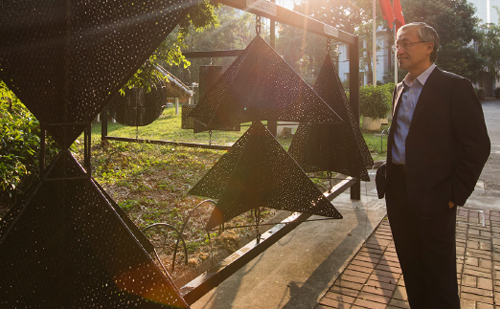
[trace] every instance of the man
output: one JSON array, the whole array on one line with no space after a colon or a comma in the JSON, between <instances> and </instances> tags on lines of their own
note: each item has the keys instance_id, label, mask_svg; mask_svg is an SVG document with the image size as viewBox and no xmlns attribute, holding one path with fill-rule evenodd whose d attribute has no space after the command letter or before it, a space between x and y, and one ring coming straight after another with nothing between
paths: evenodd
<instances>
[{"instance_id":1,"label":"man","mask_svg":"<svg viewBox=\"0 0 500 309\"><path fill-rule=\"evenodd\" d=\"M490 152L490 143L481 106L469 81L460 76L440 70L434 63L439 45L439 36L433 28L424 23L410 23L399 29L395 46L400 68L409 72L403 81L396 86L393 97L393 120L388 142L385 192L388 216L405 281L409 302L412 309L425 308L460 308L457 279L455 238L456 208L463 205L472 192Z\"/></svg>"}]
</instances>

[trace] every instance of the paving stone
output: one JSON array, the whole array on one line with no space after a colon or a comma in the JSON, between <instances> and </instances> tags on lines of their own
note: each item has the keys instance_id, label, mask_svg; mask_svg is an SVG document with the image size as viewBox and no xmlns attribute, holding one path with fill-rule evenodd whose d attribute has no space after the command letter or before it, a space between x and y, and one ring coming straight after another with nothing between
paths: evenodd
<instances>
[{"instance_id":1,"label":"paving stone","mask_svg":"<svg viewBox=\"0 0 500 309\"><path fill-rule=\"evenodd\" d=\"M476 301L462 298L461 301L461 309L476 309Z\"/></svg>"},{"instance_id":2,"label":"paving stone","mask_svg":"<svg viewBox=\"0 0 500 309\"><path fill-rule=\"evenodd\" d=\"M353 259L350 264L353 265L364 267L372 269L374 268L376 264L375 263L363 261L364 260Z\"/></svg>"},{"instance_id":3,"label":"paving stone","mask_svg":"<svg viewBox=\"0 0 500 309\"><path fill-rule=\"evenodd\" d=\"M476 304L476 308L479 309L494 309L494 305L490 304L480 303L482 302L477 302Z\"/></svg>"},{"instance_id":4,"label":"paving stone","mask_svg":"<svg viewBox=\"0 0 500 309\"><path fill-rule=\"evenodd\" d=\"M371 257L366 255L358 254L356 257L357 260L360 260L377 264L379 262L380 258L380 256L378 257Z\"/></svg>"},{"instance_id":5,"label":"paving stone","mask_svg":"<svg viewBox=\"0 0 500 309\"><path fill-rule=\"evenodd\" d=\"M359 294L359 290L355 290L339 286L334 285L329 291L329 292L339 294L348 296L355 297Z\"/></svg>"},{"instance_id":6,"label":"paving stone","mask_svg":"<svg viewBox=\"0 0 500 309\"><path fill-rule=\"evenodd\" d=\"M488 278L492 278L492 274L491 272L487 273L483 271L479 271L465 267L465 269L463 271L464 274L466 274L474 276Z\"/></svg>"},{"instance_id":7,"label":"paving stone","mask_svg":"<svg viewBox=\"0 0 500 309\"><path fill-rule=\"evenodd\" d=\"M384 309L386 308L386 304L375 302L369 300L365 300L358 298L357 298L354 303L354 305L356 305L367 308L374 309Z\"/></svg>"},{"instance_id":8,"label":"paving stone","mask_svg":"<svg viewBox=\"0 0 500 309\"><path fill-rule=\"evenodd\" d=\"M470 249L480 249L480 243L478 241L474 241L469 239L467 241L467 248Z\"/></svg>"},{"instance_id":9,"label":"paving stone","mask_svg":"<svg viewBox=\"0 0 500 309\"><path fill-rule=\"evenodd\" d=\"M333 302L331 301L336 301L341 303L345 303L352 304L355 300L357 298L349 296L336 293L328 292L325 296L320 303L332 306Z\"/></svg>"},{"instance_id":10,"label":"paving stone","mask_svg":"<svg viewBox=\"0 0 500 309\"><path fill-rule=\"evenodd\" d=\"M375 280L368 280L366 283L366 285L371 286L378 288L394 291L396 287L396 284L388 283Z\"/></svg>"},{"instance_id":11,"label":"paving stone","mask_svg":"<svg viewBox=\"0 0 500 309\"><path fill-rule=\"evenodd\" d=\"M466 265L469 265L478 267L479 265L479 258L473 257L466 257L465 262Z\"/></svg>"},{"instance_id":12,"label":"paving stone","mask_svg":"<svg viewBox=\"0 0 500 309\"><path fill-rule=\"evenodd\" d=\"M344 309L351 308L351 304L341 303L340 302L334 303L333 301L330 303L331 305L332 306L320 303L316 308L317 309L329 309L333 308Z\"/></svg>"},{"instance_id":13,"label":"paving stone","mask_svg":"<svg viewBox=\"0 0 500 309\"><path fill-rule=\"evenodd\" d=\"M491 260L487 259L481 259L479 263L479 266L483 268L490 269L491 269L493 264ZM499 266L500 268L500 265Z\"/></svg>"},{"instance_id":14,"label":"paving stone","mask_svg":"<svg viewBox=\"0 0 500 309\"><path fill-rule=\"evenodd\" d=\"M369 293L373 294L387 297L391 297L393 293L393 290L389 290L383 289L377 287L365 285L362 289L361 291L365 293Z\"/></svg>"},{"instance_id":15,"label":"paving stone","mask_svg":"<svg viewBox=\"0 0 500 309\"><path fill-rule=\"evenodd\" d=\"M342 276L342 280L344 280L357 283L364 284L366 282L366 278L364 278L348 274L344 273Z\"/></svg>"},{"instance_id":16,"label":"paving stone","mask_svg":"<svg viewBox=\"0 0 500 309\"><path fill-rule=\"evenodd\" d=\"M493 293L491 289L488 290L477 288L465 286L462 286L462 293L467 293L479 295L487 297L493 297Z\"/></svg>"},{"instance_id":17,"label":"paving stone","mask_svg":"<svg viewBox=\"0 0 500 309\"><path fill-rule=\"evenodd\" d=\"M359 298L367 300L384 304L388 304L390 302L391 298L391 297L368 293L363 292L359 294L358 297Z\"/></svg>"},{"instance_id":18,"label":"paving stone","mask_svg":"<svg viewBox=\"0 0 500 309\"><path fill-rule=\"evenodd\" d=\"M363 286L363 284L350 281L347 280L337 279L334 284L341 287L349 288L355 290L360 290Z\"/></svg>"},{"instance_id":19,"label":"paving stone","mask_svg":"<svg viewBox=\"0 0 500 309\"><path fill-rule=\"evenodd\" d=\"M380 276L375 273L374 273L370 275L369 279L372 280L389 283L392 284L397 284L397 283L399 279L399 275L394 273L392 277L388 276Z\"/></svg>"},{"instance_id":20,"label":"paving stone","mask_svg":"<svg viewBox=\"0 0 500 309\"><path fill-rule=\"evenodd\" d=\"M478 277L465 274L462 279L462 284L466 286L473 287L477 287L477 278Z\"/></svg>"},{"instance_id":21,"label":"paving stone","mask_svg":"<svg viewBox=\"0 0 500 309\"><path fill-rule=\"evenodd\" d=\"M385 270L382 270L376 269L373 274L380 277L385 277L392 278L396 275L393 273ZM400 273L395 274L397 275L401 275Z\"/></svg>"},{"instance_id":22,"label":"paving stone","mask_svg":"<svg viewBox=\"0 0 500 309\"><path fill-rule=\"evenodd\" d=\"M492 291L493 289L493 281L492 279L482 278L478 278L477 281L477 288L484 289L484 290L488 290Z\"/></svg>"},{"instance_id":23,"label":"paving stone","mask_svg":"<svg viewBox=\"0 0 500 309\"><path fill-rule=\"evenodd\" d=\"M379 265L389 266L391 267L400 268L400 264L399 261L395 262L395 261L388 260L384 258L382 258L379 263Z\"/></svg>"},{"instance_id":24,"label":"paving stone","mask_svg":"<svg viewBox=\"0 0 500 309\"><path fill-rule=\"evenodd\" d=\"M390 304L391 308L399 308L410 309L409 303L406 301L395 299L391 299Z\"/></svg>"},{"instance_id":25,"label":"paving stone","mask_svg":"<svg viewBox=\"0 0 500 309\"><path fill-rule=\"evenodd\" d=\"M395 267L383 265L378 264L375 269L377 270L381 270L389 272L400 273L398 274L402 273L402 271L399 267Z\"/></svg>"},{"instance_id":26,"label":"paving stone","mask_svg":"<svg viewBox=\"0 0 500 309\"><path fill-rule=\"evenodd\" d=\"M361 266L357 265L352 265L351 263L346 269L353 271L359 272L361 273L365 273L369 274L373 272L373 267L371 268Z\"/></svg>"},{"instance_id":27,"label":"paving stone","mask_svg":"<svg viewBox=\"0 0 500 309\"><path fill-rule=\"evenodd\" d=\"M475 294L475 293L473 294L462 291L460 297L462 298L460 299L465 299L470 300L483 302L484 303L493 304L493 298L491 297L484 296ZM461 287L464 288L466 287Z\"/></svg>"},{"instance_id":28,"label":"paving stone","mask_svg":"<svg viewBox=\"0 0 500 309\"><path fill-rule=\"evenodd\" d=\"M393 297L394 299L403 300L407 301L408 299L407 293L405 288L401 286L397 286L395 291L393 295Z\"/></svg>"}]
</instances>

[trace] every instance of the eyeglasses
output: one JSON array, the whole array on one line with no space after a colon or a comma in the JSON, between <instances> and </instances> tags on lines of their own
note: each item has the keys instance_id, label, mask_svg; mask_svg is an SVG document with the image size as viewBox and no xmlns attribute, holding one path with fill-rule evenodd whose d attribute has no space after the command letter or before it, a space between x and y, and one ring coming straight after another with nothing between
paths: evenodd
<instances>
[{"instance_id":1,"label":"eyeglasses","mask_svg":"<svg viewBox=\"0 0 500 309\"><path fill-rule=\"evenodd\" d=\"M426 43L429 41L419 41L417 42L405 42L398 44L393 45L392 48L396 51L400 50L401 48L405 50L407 50L412 47L416 44L421 43Z\"/></svg>"}]
</instances>

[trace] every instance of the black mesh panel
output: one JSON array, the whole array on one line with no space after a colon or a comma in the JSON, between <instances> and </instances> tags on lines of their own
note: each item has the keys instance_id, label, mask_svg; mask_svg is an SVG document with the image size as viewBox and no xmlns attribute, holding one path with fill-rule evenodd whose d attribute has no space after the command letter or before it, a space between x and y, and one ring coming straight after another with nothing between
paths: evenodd
<instances>
[{"instance_id":1,"label":"black mesh panel","mask_svg":"<svg viewBox=\"0 0 500 309\"><path fill-rule=\"evenodd\" d=\"M319 171L335 171L364 180L369 182L369 176L366 168L373 165L373 160L361 133L340 80L329 55L327 55L316 82L314 89L336 113L342 117L345 121L339 124L326 123L320 124L309 122L304 122L300 124L289 148L289 153L306 172Z\"/></svg>"},{"instance_id":2,"label":"black mesh panel","mask_svg":"<svg viewBox=\"0 0 500 309\"><path fill-rule=\"evenodd\" d=\"M42 123L89 123L101 110L108 101L139 67L186 14L194 1L188 0L162 1L158 0L140 1L79 1L56 0L52 1L1 1L0 9L3 18L0 18L0 77ZM58 142L64 148L71 144L82 131L85 126L75 126L60 128L49 128L50 133Z\"/></svg>"},{"instance_id":3,"label":"black mesh panel","mask_svg":"<svg viewBox=\"0 0 500 309\"><path fill-rule=\"evenodd\" d=\"M343 121L335 113L314 91L305 81L301 79L287 63L258 35L247 47L242 55L237 58L210 90L200 101L190 115L205 125L201 128L195 128L195 132L212 129L216 129L250 121L272 120L299 121L306 115L314 122L339 122Z\"/></svg>"},{"instance_id":4,"label":"black mesh panel","mask_svg":"<svg viewBox=\"0 0 500 309\"><path fill-rule=\"evenodd\" d=\"M266 128L259 123L252 125L249 129L227 154L226 153L189 193L196 195L218 198L218 203L208 223L207 228L215 227L250 209L261 206L321 215L336 218L342 218L341 215L281 146Z\"/></svg>"}]
</instances>

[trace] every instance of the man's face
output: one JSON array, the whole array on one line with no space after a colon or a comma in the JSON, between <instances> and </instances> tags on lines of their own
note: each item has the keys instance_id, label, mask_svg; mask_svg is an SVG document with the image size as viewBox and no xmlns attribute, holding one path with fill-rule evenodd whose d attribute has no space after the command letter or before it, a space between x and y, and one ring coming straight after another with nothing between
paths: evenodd
<instances>
[{"instance_id":1,"label":"man's face","mask_svg":"<svg viewBox=\"0 0 500 309\"><path fill-rule=\"evenodd\" d=\"M405 48L400 48L397 52L399 67L404 70L411 72L422 72L431 64L430 55L433 49L433 42L420 42L422 41L418 36L418 32L417 28L410 28L400 32L397 38L396 44L401 46L409 43Z\"/></svg>"}]
</instances>

